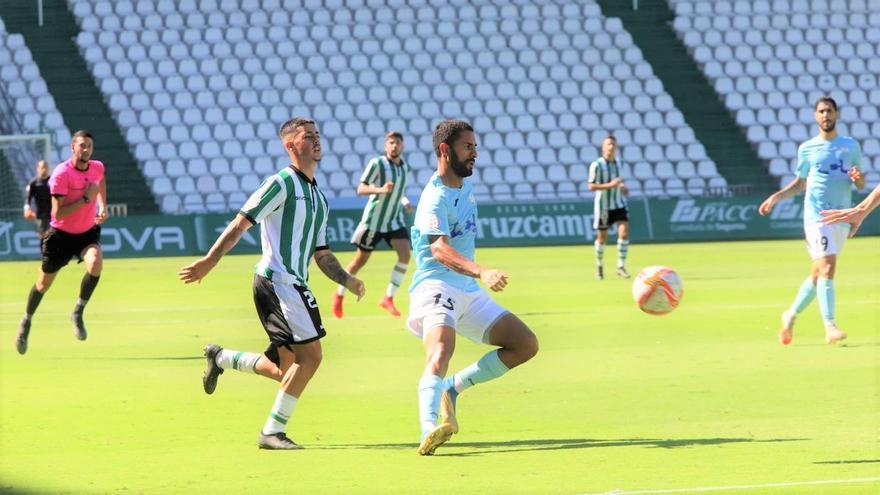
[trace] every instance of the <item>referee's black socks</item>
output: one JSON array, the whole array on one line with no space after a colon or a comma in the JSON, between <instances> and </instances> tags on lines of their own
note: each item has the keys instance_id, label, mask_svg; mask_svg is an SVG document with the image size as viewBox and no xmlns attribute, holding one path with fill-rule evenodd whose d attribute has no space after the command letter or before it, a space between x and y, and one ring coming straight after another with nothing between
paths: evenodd
<instances>
[{"instance_id":1,"label":"referee's black socks","mask_svg":"<svg viewBox=\"0 0 880 495\"><path fill-rule=\"evenodd\" d=\"M42 299L44 294L38 291L35 284L31 289L28 297L25 317L28 319L34 314Z\"/></svg>"},{"instance_id":2,"label":"referee's black socks","mask_svg":"<svg viewBox=\"0 0 880 495\"><path fill-rule=\"evenodd\" d=\"M75 312L81 312L93 293L101 276L94 276L86 272L82 280L81 284L79 300L76 305Z\"/></svg>"}]
</instances>

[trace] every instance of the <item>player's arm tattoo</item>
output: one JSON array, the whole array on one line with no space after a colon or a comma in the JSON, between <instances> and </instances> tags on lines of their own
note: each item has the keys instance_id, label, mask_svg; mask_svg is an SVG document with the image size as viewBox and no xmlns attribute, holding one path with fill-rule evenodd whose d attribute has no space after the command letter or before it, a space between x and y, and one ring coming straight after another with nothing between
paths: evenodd
<instances>
[{"instance_id":1,"label":"player's arm tattoo","mask_svg":"<svg viewBox=\"0 0 880 495\"><path fill-rule=\"evenodd\" d=\"M253 225L245 216L238 214L227 226L223 232L218 238L205 257L212 260L216 263L235 246L245 232Z\"/></svg>"},{"instance_id":2,"label":"player's arm tattoo","mask_svg":"<svg viewBox=\"0 0 880 495\"><path fill-rule=\"evenodd\" d=\"M429 236L429 240L431 247L431 252L434 259L456 272L474 278L479 278L482 271L482 267L476 263L468 259L456 250L449 244L447 236Z\"/></svg>"},{"instance_id":3,"label":"player's arm tattoo","mask_svg":"<svg viewBox=\"0 0 880 495\"><path fill-rule=\"evenodd\" d=\"M806 180L802 178L797 177L794 179L777 193L780 200L781 199L786 199L797 195L804 191L806 184Z\"/></svg>"},{"instance_id":4,"label":"player's arm tattoo","mask_svg":"<svg viewBox=\"0 0 880 495\"><path fill-rule=\"evenodd\" d=\"M351 276L341 265L336 257L328 250L322 250L315 253L314 257L317 265L324 275L333 281L341 285L345 286Z\"/></svg>"}]
</instances>

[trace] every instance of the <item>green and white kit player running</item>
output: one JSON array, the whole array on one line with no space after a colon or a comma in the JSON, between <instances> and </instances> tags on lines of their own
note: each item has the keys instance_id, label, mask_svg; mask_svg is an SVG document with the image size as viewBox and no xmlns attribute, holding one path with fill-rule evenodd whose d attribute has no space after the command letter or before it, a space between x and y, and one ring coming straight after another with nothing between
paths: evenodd
<instances>
[{"instance_id":1,"label":"green and white kit player running","mask_svg":"<svg viewBox=\"0 0 880 495\"><path fill-rule=\"evenodd\" d=\"M245 232L255 224L261 224L262 256L256 267L253 285L254 301L259 318L270 340L267 350L263 354L229 350L212 343L204 348L208 366L202 378L205 392L211 394L215 389L219 375L227 368L257 374L280 382L280 389L258 439L259 448L287 450L302 448L286 436L286 427L301 394L321 363L322 351L320 340L325 334L315 298L308 286L308 267L312 257L326 277L341 284L361 298L365 290L362 281L346 272L327 246L326 229L329 207L314 178L316 167L322 156L320 137L314 121L304 118L294 118L281 125L279 135L291 161L290 165L265 180L219 237L207 255L180 270L179 278L186 283L199 282L216 266L222 256L234 247Z\"/></svg>"},{"instance_id":2,"label":"green and white kit player running","mask_svg":"<svg viewBox=\"0 0 880 495\"><path fill-rule=\"evenodd\" d=\"M433 145L438 161L437 170L422 191L411 233L417 267L409 289L411 297L407 328L422 340L426 355L426 362L418 387L421 440L418 451L420 455L431 455L459 429L455 415L457 395L472 386L494 379L535 356L538 350L538 339L520 319L493 301L486 291L478 286L476 278L497 293L506 287L509 277L502 271L484 267L474 262L477 225L477 207L470 180L477 155L477 143L472 127L463 120L447 120L438 124L433 135ZM455 346L456 333L476 342L498 347L458 373L445 378Z\"/></svg>"},{"instance_id":3,"label":"green and white kit player running","mask_svg":"<svg viewBox=\"0 0 880 495\"><path fill-rule=\"evenodd\" d=\"M853 183L859 190L865 186L865 179L859 168L861 157L860 148L856 141L849 137L838 135L836 128L838 109L836 102L831 97L823 96L815 104L815 119L819 127L819 135L799 145L797 154L796 177L786 186L766 199L759 207L759 214L767 216L778 201L791 197L805 190L804 209L804 228L808 251L812 259L810 275L803 282L791 307L782 314L782 328L778 336L783 345L791 343L795 319L817 295L825 327L825 339L827 343L834 343L848 337L835 324L835 294L833 281L837 258L843 247L852 225L846 223L824 224L820 212L824 210L848 208L852 206L852 189Z\"/></svg>"},{"instance_id":4,"label":"green and white kit player running","mask_svg":"<svg viewBox=\"0 0 880 495\"><path fill-rule=\"evenodd\" d=\"M378 243L383 240L397 252L397 262L392 269L389 284L383 297L378 305L394 316L400 316L393 299L404 278L410 258L411 247L405 221L404 212L411 213L412 207L405 194L411 166L402 158L404 146L402 133L393 131L386 134L384 146L385 154L374 158L369 161L363 173L357 188L357 195L369 195L369 199L363 213L362 218L355 230L351 241L356 247L356 254L346 268L349 273L356 275L367 262ZM345 287L340 284L333 296L332 309L335 317L343 318L343 299Z\"/></svg>"}]
</instances>

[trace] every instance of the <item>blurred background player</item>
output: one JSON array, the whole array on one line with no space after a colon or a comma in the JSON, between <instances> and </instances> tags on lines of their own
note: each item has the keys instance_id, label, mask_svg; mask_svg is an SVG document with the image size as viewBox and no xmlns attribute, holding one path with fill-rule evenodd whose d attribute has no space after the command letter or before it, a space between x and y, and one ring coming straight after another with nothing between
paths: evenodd
<instances>
[{"instance_id":1,"label":"blurred background player","mask_svg":"<svg viewBox=\"0 0 880 495\"><path fill-rule=\"evenodd\" d=\"M36 166L36 176L27 184L25 192L25 200L23 214L24 219L34 221L38 233L42 236L50 228L52 204L49 183L50 174L48 163L44 160L39 160Z\"/></svg>"},{"instance_id":2,"label":"blurred background player","mask_svg":"<svg viewBox=\"0 0 880 495\"><path fill-rule=\"evenodd\" d=\"M878 185L863 201L853 208L841 209L824 210L820 212L823 218L824 224L833 224L843 222L850 224L851 226L849 237L855 236L862 222L880 203L880 185Z\"/></svg>"},{"instance_id":3,"label":"blurred background player","mask_svg":"<svg viewBox=\"0 0 880 495\"><path fill-rule=\"evenodd\" d=\"M791 307L782 314L782 329L779 333L780 342L785 346L791 342L795 319L817 295L824 323L827 343L834 343L848 337L835 324L835 294L833 282L837 258L842 249L851 227L848 223L827 224L822 222L821 210L849 208L852 204L852 189L853 183L859 190L865 186L865 179L859 168L861 155L859 144L850 137L838 135L836 127L838 108L835 100L828 96L818 98L814 108L814 116L819 128L818 136L804 142L798 147L795 177L789 184L767 198L759 207L759 214L767 215L779 201L796 195L805 190L804 207L804 228L808 251L812 259L810 276L804 280Z\"/></svg>"},{"instance_id":4,"label":"blurred background player","mask_svg":"<svg viewBox=\"0 0 880 495\"><path fill-rule=\"evenodd\" d=\"M484 267L474 262L477 225L477 207L471 183L466 178L472 175L477 153L477 143L471 125L461 120L447 120L438 124L432 137L437 160L437 170L424 188L418 204L415 222L411 232L417 267L410 287L411 301L407 328L422 340L426 355L426 363L418 387L421 432L420 455L431 455L459 429L455 414L457 396L470 387L499 377L535 356L538 350L537 338L519 318L495 302L477 283L477 278L496 293L506 287L508 278L505 272ZM458 373L444 379L455 347L456 332L474 342L498 347Z\"/></svg>"},{"instance_id":5,"label":"blurred background player","mask_svg":"<svg viewBox=\"0 0 880 495\"><path fill-rule=\"evenodd\" d=\"M392 299L404 278L410 258L411 246L403 212L412 213L412 207L405 193L411 168L401 155L404 149L403 134L393 131L386 135L384 144L385 154L374 158L368 162L357 188L357 195L370 195L360 222L355 230L351 241L356 247L356 254L345 269L350 273L356 275L367 262L378 243L383 240L397 252L397 261L391 272L390 282L379 305L394 316L401 316ZM340 285L334 294L332 306L334 317L343 318L343 299L345 287Z\"/></svg>"},{"instance_id":6,"label":"blurred background player","mask_svg":"<svg viewBox=\"0 0 880 495\"><path fill-rule=\"evenodd\" d=\"M92 134L80 129L73 134L70 148L72 155L70 159L56 166L49 180L52 206L50 227L43 237L41 244L42 263L37 280L28 297L25 315L20 323L16 343L18 354L26 354L32 318L44 295L50 288L59 270L69 263L73 256L86 263L86 272L81 282L79 298L71 315L76 338L85 341L88 335L83 320L84 309L98 283L102 270L102 253L100 243L100 225L106 218L106 183L104 179L105 168L102 162L90 159L95 149Z\"/></svg>"},{"instance_id":7,"label":"blurred background player","mask_svg":"<svg viewBox=\"0 0 880 495\"><path fill-rule=\"evenodd\" d=\"M281 382L269 415L258 437L259 449L291 450L303 448L285 435L286 427L301 394L321 363L322 351L320 340L325 334L317 303L308 285L308 267L313 255L317 265L327 277L362 297L365 287L360 280L345 272L328 247L326 234L329 207L313 176L322 155L320 137L314 121L306 118L293 118L280 126L279 135L291 161L289 166L266 179L247 201L217 240L206 256L181 269L178 277L187 284L201 281L236 244L247 230L257 223L261 224L262 257L257 265L253 283L254 301L259 318L270 340L267 350L262 354L229 350L215 344L206 345L207 368L203 376L204 391L210 395L215 389L219 375L229 368L260 375Z\"/></svg>"},{"instance_id":8,"label":"blurred background player","mask_svg":"<svg viewBox=\"0 0 880 495\"><path fill-rule=\"evenodd\" d=\"M603 262L604 250L608 235L608 229L613 225L617 224L617 275L626 278L630 277L625 268L625 263L628 251L628 214L625 196L629 193L620 176L620 168L616 159L617 141L613 135L608 135L602 142L602 156L589 165L588 189L595 192L594 207L594 227L598 233L594 244L596 257L597 269L596 277L601 281L604 277Z\"/></svg>"}]
</instances>

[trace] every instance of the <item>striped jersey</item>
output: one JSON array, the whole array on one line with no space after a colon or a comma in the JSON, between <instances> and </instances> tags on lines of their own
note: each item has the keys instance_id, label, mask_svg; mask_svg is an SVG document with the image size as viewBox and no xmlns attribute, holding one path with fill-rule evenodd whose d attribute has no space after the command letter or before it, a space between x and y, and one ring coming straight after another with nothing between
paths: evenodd
<instances>
[{"instance_id":1,"label":"striped jersey","mask_svg":"<svg viewBox=\"0 0 880 495\"><path fill-rule=\"evenodd\" d=\"M381 188L386 182L390 181L394 183L392 191L386 194L371 194L362 216L361 223L365 225L370 232L389 232L406 227L405 219L401 202L406 188L408 175L411 169L408 163L402 157L399 165L394 165L384 156L378 156L369 161L361 177L360 181L365 184Z\"/></svg>"},{"instance_id":2,"label":"striped jersey","mask_svg":"<svg viewBox=\"0 0 880 495\"><path fill-rule=\"evenodd\" d=\"M620 168L616 160L609 162L600 157L589 165L589 183L594 184L600 184L607 183L620 176ZM626 200L620 188L613 188L611 189L595 191L594 210L609 210L623 208L627 206Z\"/></svg>"},{"instance_id":3,"label":"striped jersey","mask_svg":"<svg viewBox=\"0 0 880 495\"><path fill-rule=\"evenodd\" d=\"M279 279L284 283L308 287L308 267L315 250L327 249L326 230L329 211L328 202L315 181L291 166L267 178L245 203L239 212L255 224L261 223L262 256L256 267L256 273L271 279Z\"/></svg>"}]
</instances>

